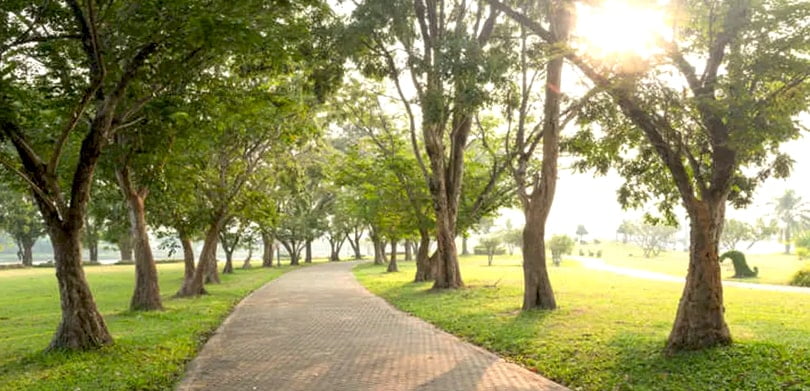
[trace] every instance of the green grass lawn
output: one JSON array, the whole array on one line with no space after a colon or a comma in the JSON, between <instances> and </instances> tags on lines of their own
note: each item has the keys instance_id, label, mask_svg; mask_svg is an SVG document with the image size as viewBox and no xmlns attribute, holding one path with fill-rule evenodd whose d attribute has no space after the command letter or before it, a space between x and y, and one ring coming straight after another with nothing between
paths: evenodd
<instances>
[{"instance_id":1,"label":"green grass lawn","mask_svg":"<svg viewBox=\"0 0 810 391\"><path fill-rule=\"evenodd\" d=\"M727 319L735 342L733 346L666 357L661 353L672 324L679 297L683 288L681 284L649 281L583 269L575 261L564 261L562 267L552 267L550 273L559 307L557 311L520 312L522 293L522 269L519 261L496 257L494 266L487 268L485 257L462 257L462 274L468 288L443 292L429 291L430 283L411 284L414 270L413 262L401 262L399 273L385 273L385 267L364 264L355 269L355 274L364 285L396 306L467 340L493 351L574 389L589 390L810 390L810 295L755 291L733 288L725 289Z\"/></svg>"},{"instance_id":2,"label":"green grass lawn","mask_svg":"<svg viewBox=\"0 0 810 391\"><path fill-rule=\"evenodd\" d=\"M195 356L199 347L230 311L243 297L266 282L291 269L287 267L270 269L255 267L250 270L237 269L234 275L222 275L222 284L208 286L209 295L192 299L171 298L182 283L183 263L158 265L160 285L166 311L141 313L127 311L134 283L134 266L98 266L85 268L95 299L115 340L115 345L96 351L72 353L43 353L59 322L60 312L57 283L52 269L35 268L0 271L0 390L170 390L183 373L186 362Z\"/></svg>"},{"instance_id":3,"label":"green grass lawn","mask_svg":"<svg viewBox=\"0 0 810 391\"><path fill-rule=\"evenodd\" d=\"M631 268L658 272L678 276L685 276L688 268L688 253L681 251L665 251L655 257L644 258L640 247L632 244L623 244L619 242L604 242L598 245L592 244L577 246L572 254L578 255L581 248L587 256L589 251L594 253L600 249L603 253L602 260L608 264ZM810 261L800 261L796 255L778 254L746 254L747 263L752 269L756 266L759 270L758 278L734 279L736 281L787 285L795 273L804 267L810 265ZM734 269L730 260L725 260L722 265L723 279L732 279Z\"/></svg>"}]
</instances>

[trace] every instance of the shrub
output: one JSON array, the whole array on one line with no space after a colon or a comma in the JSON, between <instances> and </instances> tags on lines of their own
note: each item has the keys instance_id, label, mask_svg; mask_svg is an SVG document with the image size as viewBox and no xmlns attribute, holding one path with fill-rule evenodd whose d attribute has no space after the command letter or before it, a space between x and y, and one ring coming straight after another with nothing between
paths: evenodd
<instances>
[{"instance_id":1,"label":"shrub","mask_svg":"<svg viewBox=\"0 0 810 391\"><path fill-rule=\"evenodd\" d=\"M579 256L585 256L585 254L584 250L580 249L579 252Z\"/></svg>"},{"instance_id":2,"label":"shrub","mask_svg":"<svg viewBox=\"0 0 810 391\"><path fill-rule=\"evenodd\" d=\"M805 269L798 271L794 276L790 282L790 285L808 287L810 287L810 268L805 268Z\"/></svg>"},{"instance_id":3,"label":"shrub","mask_svg":"<svg viewBox=\"0 0 810 391\"><path fill-rule=\"evenodd\" d=\"M810 258L810 249L802 247L799 247L796 249L796 253L800 261L808 258Z\"/></svg>"},{"instance_id":4,"label":"shrub","mask_svg":"<svg viewBox=\"0 0 810 391\"><path fill-rule=\"evenodd\" d=\"M601 258L602 254L602 250L598 250L596 253L596 257L599 258Z\"/></svg>"}]
</instances>

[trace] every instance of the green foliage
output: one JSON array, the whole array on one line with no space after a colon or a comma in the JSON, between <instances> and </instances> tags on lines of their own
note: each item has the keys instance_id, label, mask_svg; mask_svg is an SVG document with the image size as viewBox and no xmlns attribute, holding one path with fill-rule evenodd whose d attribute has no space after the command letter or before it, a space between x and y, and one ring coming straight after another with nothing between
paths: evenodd
<instances>
[{"instance_id":1,"label":"green foliage","mask_svg":"<svg viewBox=\"0 0 810 391\"><path fill-rule=\"evenodd\" d=\"M96 300L116 341L115 345L91 352L61 353L43 353L41 348L47 344L54 324L59 321L59 307L52 269L2 270L0 274L0 332L3 339L3 348L0 352L0 365L4 369L0 378L0 390L53 390L57 389L154 390L171 390L185 371L187 362L193 358L200 347L239 301L253 290L291 269L262 269L239 271L237 275L222 275L223 283L206 287L210 294L192 300L164 298L165 312L129 312L127 306L134 284L132 266L99 266L86 269L87 278L97 294ZM158 264L159 279L162 292L175 291L183 276L183 263Z\"/></svg>"},{"instance_id":2,"label":"green foliage","mask_svg":"<svg viewBox=\"0 0 810 391\"><path fill-rule=\"evenodd\" d=\"M792 190L787 190L784 194L776 199L773 204L778 219L780 224L782 240L785 244L785 252L789 253L793 235L803 229L810 227L810 205L806 202Z\"/></svg>"},{"instance_id":3,"label":"green foliage","mask_svg":"<svg viewBox=\"0 0 810 391\"><path fill-rule=\"evenodd\" d=\"M582 268L572 262L549 270L551 281L566 304L555 311L519 312L523 285L519 259L504 259L492 267L483 266L483 257L463 258L461 266L469 288L462 290L437 293L430 291L430 284L412 284L407 272L389 276L381 266L361 265L355 269L356 276L370 291L381 296L401 310L419 317L449 332L575 390L716 390L720 391L785 389L802 390L810 381L810 367L805 359L810 353L810 305L803 294L759 291L728 287L724 291L727 320L732 330L739 330L733 346L677 355L669 357L660 352L671 326L671 318L683 288L681 284L639 279ZM403 264L402 271L412 271L413 265Z\"/></svg>"},{"instance_id":4,"label":"green foliage","mask_svg":"<svg viewBox=\"0 0 810 391\"><path fill-rule=\"evenodd\" d=\"M500 247L502 243L502 239L497 235L492 235L479 239L479 246L476 246L474 250L477 255L479 249L483 249L488 258L488 265L491 266L493 261L493 257L498 253L503 253L504 249Z\"/></svg>"},{"instance_id":5,"label":"green foliage","mask_svg":"<svg viewBox=\"0 0 810 391\"><path fill-rule=\"evenodd\" d=\"M566 254L570 254L573 250L575 243L573 239L566 235L554 235L548 242L547 246L552 254L552 261L555 266L560 266L562 255Z\"/></svg>"},{"instance_id":6,"label":"green foliage","mask_svg":"<svg viewBox=\"0 0 810 391\"><path fill-rule=\"evenodd\" d=\"M805 268L805 269L798 271L794 276L790 282L790 285L806 287L810 287L810 268Z\"/></svg>"},{"instance_id":7,"label":"green foliage","mask_svg":"<svg viewBox=\"0 0 810 391\"><path fill-rule=\"evenodd\" d=\"M810 257L810 230L806 230L799 233L796 237L794 241L796 248L796 252L800 260Z\"/></svg>"},{"instance_id":8,"label":"green foliage","mask_svg":"<svg viewBox=\"0 0 810 391\"><path fill-rule=\"evenodd\" d=\"M749 278L758 276L758 269L756 266L752 271L748 266L745 255L741 252L732 250L733 251L728 251L722 254L719 259L721 263L727 258L732 260L735 272L734 274L734 278Z\"/></svg>"},{"instance_id":9,"label":"green foliage","mask_svg":"<svg viewBox=\"0 0 810 391\"><path fill-rule=\"evenodd\" d=\"M634 225L632 236L634 242L641 247L645 258L656 257L670 244L674 235L678 230L674 227L670 226L654 225L645 222Z\"/></svg>"}]
</instances>

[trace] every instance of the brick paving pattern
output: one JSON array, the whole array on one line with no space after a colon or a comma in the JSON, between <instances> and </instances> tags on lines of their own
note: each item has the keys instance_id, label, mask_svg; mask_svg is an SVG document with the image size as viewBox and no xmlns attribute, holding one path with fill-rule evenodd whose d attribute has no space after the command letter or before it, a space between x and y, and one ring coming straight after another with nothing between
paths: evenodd
<instances>
[{"instance_id":1,"label":"brick paving pattern","mask_svg":"<svg viewBox=\"0 0 810 391\"><path fill-rule=\"evenodd\" d=\"M383 300L366 291L350 272L355 263L343 262L310 267L288 273L261 288L245 299L219 328L188 367L185 379L178 386L179 391L204 390L281 390L286 391L435 390L440 391L493 390L568 390L563 387L514 364L508 363L491 353L469 344L418 319L395 309Z\"/></svg>"}]
</instances>

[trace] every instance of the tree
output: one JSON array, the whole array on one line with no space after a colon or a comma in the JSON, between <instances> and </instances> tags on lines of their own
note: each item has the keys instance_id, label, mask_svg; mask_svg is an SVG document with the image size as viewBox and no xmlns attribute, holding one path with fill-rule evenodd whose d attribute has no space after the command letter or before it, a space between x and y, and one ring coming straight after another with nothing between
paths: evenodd
<instances>
[{"instance_id":1,"label":"tree","mask_svg":"<svg viewBox=\"0 0 810 391\"><path fill-rule=\"evenodd\" d=\"M434 289L463 287L455 243L460 196L463 182L465 150L473 124L473 117L484 101L483 86L502 72L495 57L487 56L486 50L498 13L479 4L469 7L464 3L450 3L418 0L414 2L367 0L359 4L352 16L358 31L354 35L360 38L357 60L368 74L390 78L396 86L407 114L412 148L418 164L430 192L434 207L437 243ZM406 72L416 93L416 103L422 116L417 116L402 86ZM421 121L419 125L423 144L420 148L417 138L417 118ZM423 160L423 147L428 161ZM408 69L399 69L403 65Z\"/></svg>"},{"instance_id":2,"label":"tree","mask_svg":"<svg viewBox=\"0 0 810 391\"><path fill-rule=\"evenodd\" d=\"M566 235L554 235L549 241L549 248L552 254L552 258L554 266L559 266L561 262L562 255L566 254L570 254L573 250L575 244L573 239Z\"/></svg>"},{"instance_id":3,"label":"tree","mask_svg":"<svg viewBox=\"0 0 810 391\"><path fill-rule=\"evenodd\" d=\"M751 225L741 221L733 219L727 219L724 225L723 231L720 240L722 247L728 250L736 250L739 242L747 240L753 236L753 228Z\"/></svg>"},{"instance_id":4,"label":"tree","mask_svg":"<svg viewBox=\"0 0 810 391\"><path fill-rule=\"evenodd\" d=\"M22 190L14 188L11 184L0 182L0 228L11 236L18 248L18 260L25 266L33 266L33 247L36 242L45 232L42 222L32 197Z\"/></svg>"},{"instance_id":5,"label":"tree","mask_svg":"<svg viewBox=\"0 0 810 391\"><path fill-rule=\"evenodd\" d=\"M219 234L228 220L242 211L251 200L249 187L257 181L258 173L273 162L272 157L283 156L285 150L293 146L301 146L315 131L310 115L310 105L312 97L308 92L307 81L274 74L270 79L243 77L222 78L212 82L216 88L198 98L206 104L201 107L192 107L196 112L185 125L202 131L201 138L178 140L177 148L187 152L172 163L187 170L187 175L202 199L206 210L204 242L197 265L191 278L185 280L177 296L198 296L206 293L203 285L206 280L217 281L216 256ZM260 80L272 86L261 90L253 88Z\"/></svg>"},{"instance_id":6,"label":"tree","mask_svg":"<svg viewBox=\"0 0 810 391\"><path fill-rule=\"evenodd\" d=\"M792 190L787 190L784 194L776 199L773 203L777 217L781 225L781 235L785 248L785 254L790 254L791 246L794 233L810 226L810 205L806 202Z\"/></svg>"},{"instance_id":7,"label":"tree","mask_svg":"<svg viewBox=\"0 0 810 391\"><path fill-rule=\"evenodd\" d=\"M647 258L658 256L672 241L674 236L677 232L677 228L670 226L654 225L646 223L637 224L632 236L637 245L641 247L644 257Z\"/></svg>"},{"instance_id":8,"label":"tree","mask_svg":"<svg viewBox=\"0 0 810 391\"><path fill-rule=\"evenodd\" d=\"M506 244L509 255L512 255L514 251L514 248L523 248L523 236L522 229L506 229L501 235L504 244Z\"/></svg>"},{"instance_id":9,"label":"tree","mask_svg":"<svg viewBox=\"0 0 810 391\"><path fill-rule=\"evenodd\" d=\"M546 6L545 14L537 7L528 2L523 3L522 12L534 19L546 21L551 34L545 44L531 35L527 28L521 24L516 42L518 59L513 77L517 82L506 91L505 103L508 131L504 141L507 161L514 159L511 169L526 222L523 229L522 247L524 282L523 310L539 309L555 309L557 305L547 271L546 252L546 222L553 203L558 175L558 159L560 151L560 134L567 120L561 119L563 67L564 59L559 48L565 46L572 27L570 13L572 6L564 1L549 1ZM533 109L536 101L542 101L542 112ZM539 147L543 157L538 165L536 155ZM542 76L543 83L535 83Z\"/></svg>"},{"instance_id":10,"label":"tree","mask_svg":"<svg viewBox=\"0 0 810 391\"><path fill-rule=\"evenodd\" d=\"M636 229L634 224L630 221L624 220L618 228L616 233L622 235L622 243L627 244L630 237Z\"/></svg>"},{"instance_id":11,"label":"tree","mask_svg":"<svg viewBox=\"0 0 810 391\"><path fill-rule=\"evenodd\" d=\"M623 206L639 206L654 197L666 218L674 221L673 207L683 204L690 219L690 260L686 283L666 348L668 352L699 349L731 343L731 336L725 321L718 249L727 200L739 207L748 203L755 187L767 177L788 175L791 158L778 153L777 145L798 135L796 115L807 108L810 59L807 55L809 35L805 19L810 3L766 1L692 2L671 3L683 22L674 27L671 40L662 44L662 54L649 60L622 62L619 56L601 62L573 49L565 55L600 91L584 120L599 120L604 133L597 135L586 128L572 144L587 159L581 167L593 167L604 173L612 165L628 180L619 193ZM549 43L555 41L552 33L530 18L496 0L487 0ZM677 72L678 82L662 75ZM621 153L635 148L634 154Z\"/></svg>"},{"instance_id":12,"label":"tree","mask_svg":"<svg viewBox=\"0 0 810 391\"><path fill-rule=\"evenodd\" d=\"M0 75L0 133L4 142L13 146L15 160L3 159L4 165L19 176L31 188L49 233L53 247L63 317L49 349L89 349L112 343L112 338L96 306L81 266L80 237L85 220L94 173L105 145L118 131L136 121L143 105L165 92L162 87L199 74L211 65L261 39L256 26L277 26L281 23L259 23L259 18L280 19L293 7L275 7L269 13L262 1L245 1L236 6L230 1L197 2L165 1L134 7L127 1L86 1L67 0L41 3L27 2L3 2L0 8L5 27L0 32Z\"/></svg>"},{"instance_id":13,"label":"tree","mask_svg":"<svg viewBox=\"0 0 810 391\"><path fill-rule=\"evenodd\" d=\"M577 226L576 234L578 238L578 243L583 243L583 237L588 234L588 232L585 227L585 226L581 224Z\"/></svg>"},{"instance_id":14,"label":"tree","mask_svg":"<svg viewBox=\"0 0 810 391\"><path fill-rule=\"evenodd\" d=\"M493 259L500 246L502 242L501 238L496 235L490 235L479 240L479 246L483 247L486 253L488 261L488 266L492 266Z\"/></svg>"}]
</instances>

